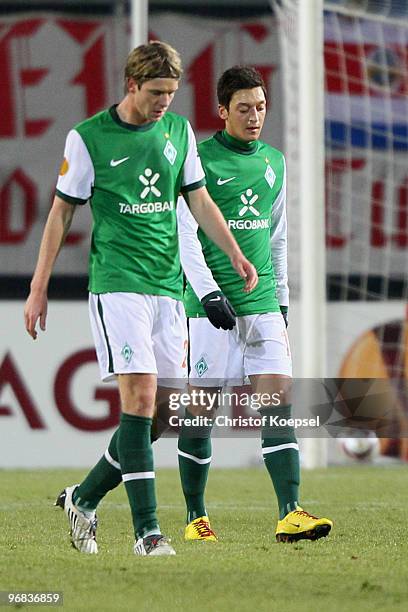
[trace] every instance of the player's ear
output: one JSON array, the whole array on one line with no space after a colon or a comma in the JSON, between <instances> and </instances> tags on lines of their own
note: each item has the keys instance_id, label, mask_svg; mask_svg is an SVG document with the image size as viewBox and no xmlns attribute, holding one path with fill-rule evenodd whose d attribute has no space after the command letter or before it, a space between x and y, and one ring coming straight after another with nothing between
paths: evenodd
<instances>
[{"instance_id":1,"label":"player's ear","mask_svg":"<svg viewBox=\"0 0 408 612\"><path fill-rule=\"evenodd\" d=\"M222 105L219 105L218 108L219 115L221 119L225 121L226 120L228 119L228 111L226 107Z\"/></svg>"},{"instance_id":2,"label":"player's ear","mask_svg":"<svg viewBox=\"0 0 408 612\"><path fill-rule=\"evenodd\" d=\"M127 80L127 86L128 92L133 93L137 90L136 89L138 86L134 78L132 77L128 77Z\"/></svg>"}]
</instances>

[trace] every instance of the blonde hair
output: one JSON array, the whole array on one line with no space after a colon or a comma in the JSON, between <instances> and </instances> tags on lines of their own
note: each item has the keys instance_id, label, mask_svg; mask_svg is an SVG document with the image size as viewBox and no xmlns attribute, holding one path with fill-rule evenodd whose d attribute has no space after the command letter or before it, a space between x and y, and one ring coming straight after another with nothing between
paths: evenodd
<instances>
[{"instance_id":1,"label":"blonde hair","mask_svg":"<svg viewBox=\"0 0 408 612\"><path fill-rule=\"evenodd\" d=\"M182 72L181 60L177 51L167 43L159 41L149 41L149 43L141 45L132 50L127 59L124 73L125 81L125 89L127 93L127 83L129 78L133 78L139 87L146 81L156 78L167 78L180 79Z\"/></svg>"}]
</instances>

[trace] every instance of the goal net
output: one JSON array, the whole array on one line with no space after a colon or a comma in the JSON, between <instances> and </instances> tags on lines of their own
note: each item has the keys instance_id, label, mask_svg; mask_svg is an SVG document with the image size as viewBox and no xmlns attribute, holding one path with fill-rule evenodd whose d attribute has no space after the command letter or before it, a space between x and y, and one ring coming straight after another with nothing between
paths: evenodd
<instances>
[{"instance_id":1,"label":"goal net","mask_svg":"<svg viewBox=\"0 0 408 612\"><path fill-rule=\"evenodd\" d=\"M324 121L324 168L323 172L325 231L322 235L326 281L325 314L322 320L326 330L326 359L320 375L344 378L389 378L395 395L388 412L389 427L385 429L384 453L390 436L396 439L406 437L408 358L407 341L408 249L408 5L405 1L335 0L322 3L323 48L316 62L323 61L323 116L316 107L316 117L304 115L300 93L299 24L300 1L296 0L270 0L279 23L284 93L285 125L285 148L288 170L289 273L292 304L300 301L305 284L300 263L302 252L300 236L308 235L300 225L302 196L300 189L301 160L300 123L304 121ZM317 262L309 262L311 275ZM312 148L309 155L319 157ZM312 308L306 316L313 318ZM303 348L303 360L307 353Z\"/></svg>"}]
</instances>

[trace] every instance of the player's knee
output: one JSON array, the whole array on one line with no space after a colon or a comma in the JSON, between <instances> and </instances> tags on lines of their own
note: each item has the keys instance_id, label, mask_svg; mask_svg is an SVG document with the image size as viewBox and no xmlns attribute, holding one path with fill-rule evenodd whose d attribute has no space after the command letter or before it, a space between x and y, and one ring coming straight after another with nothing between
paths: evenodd
<instances>
[{"instance_id":1,"label":"player's knee","mask_svg":"<svg viewBox=\"0 0 408 612\"><path fill-rule=\"evenodd\" d=\"M152 417L154 412L155 395L146 390L140 390L136 393L130 393L126 395L126 397L122 398L122 411L126 413L138 416Z\"/></svg>"},{"instance_id":2,"label":"player's knee","mask_svg":"<svg viewBox=\"0 0 408 612\"><path fill-rule=\"evenodd\" d=\"M119 376L119 386L122 408L123 412L130 414L149 417L153 416L156 393L156 381L154 376L150 375L130 375L126 376Z\"/></svg>"},{"instance_id":3,"label":"player's knee","mask_svg":"<svg viewBox=\"0 0 408 612\"><path fill-rule=\"evenodd\" d=\"M291 404L292 387L293 381L291 377L282 375L270 374L263 374L259 375L254 375L250 377L254 400L262 409L277 408Z\"/></svg>"}]
</instances>

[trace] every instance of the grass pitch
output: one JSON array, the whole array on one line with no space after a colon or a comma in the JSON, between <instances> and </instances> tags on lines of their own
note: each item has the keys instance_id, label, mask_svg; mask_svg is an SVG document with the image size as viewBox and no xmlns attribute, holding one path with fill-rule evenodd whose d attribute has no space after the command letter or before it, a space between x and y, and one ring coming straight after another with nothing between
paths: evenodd
<instances>
[{"instance_id":1,"label":"grass pitch","mask_svg":"<svg viewBox=\"0 0 408 612\"><path fill-rule=\"evenodd\" d=\"M202 612L245 611L326 612L339 611L362 612L377 609L381 612L407 610L408 590L408 567L406 513L407 469L402 467L379 468L358 466L303 472L302 503L311 513L332 518L335 524L330 537L314 542L305 541L290 545L275 543L276 510L274 497L266 471L257 468L242 470L213 470L210 474L207 497L212 524L220 539L219 543L187 543L183 542L184 505L176 470L158 470L157 479L160 524L163 532L171 536L177 557L155 558L135 557L132 552L133 540L129 511L123 486L111 493L99 509L98 541L100 552L97 556L82 555L70 547L67 520L62 511L51 506L63 486L82 480L84 472L69 470L37 471L0 471L1 492L0 501L0 590L63 591L65 611L179 611Z\"/></svg>"}]
</instances>

